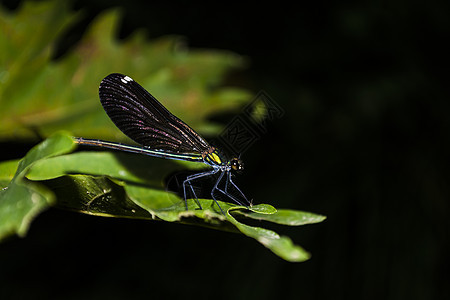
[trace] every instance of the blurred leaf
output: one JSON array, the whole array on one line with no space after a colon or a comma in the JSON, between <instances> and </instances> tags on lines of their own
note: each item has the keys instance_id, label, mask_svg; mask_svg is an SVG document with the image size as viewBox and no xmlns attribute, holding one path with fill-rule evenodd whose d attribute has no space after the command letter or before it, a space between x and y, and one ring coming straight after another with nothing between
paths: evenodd
<instances>
[{"instance_id":1,"label":"blurred leaf","mask_svg":"<svg viewBox=\"0 0 450 300\"><path fill-rule=\"evenodd\" d=\"M75 146L73 140L66 134L55 134L55 135L44 141L29 151L27 155L18 163L16 172L9 185L0 191L0 240L10 235L15 233L20 236L24 236L28 229L33 218L48 207L54 200L53 193L42 185L31 182L25 178L27 171L32 167L34 163L42 159L71 151ZM0 168L4 173L0 175L1 179L9 176L12 164L14 163L8 162Z\"/></svg>"},{"instance_id":2,"label":"blurred leaf","mask_svg":"<svg viewBox=\"0 0 450 300\"><path fill-rule=\"evenodd\" d=\"M78 21L80 14L71 11L66 1L55 1L25 2L23 6L14 13L10 13L0 8L0 104L2 108L0 112L0 139L22 139L35 137L37 132L40 136L47 136L60 129L72 131L76 136L95 137L111 140L122 140L127 139L112 123L105 114L98 99L98 86L101 80L110 73L118 72L129 75L145 87L171 111L196 129L216 133L221 128L205 121L207 116L218 111L237 108L250 98L250 93L242 89L220 86L225 76L231 69L242 67L244 63L243 58L231 52L214 50L191 50L186 47L181 37L169 36L150 41L146 40L143 32L137 32L123 41L116 38L117 27L120 17L119 10L113 9L99 15L92 23L76 47L57 60L52 60L53 50L58 39L72 26Z\"/></svg>"},{"instance_id":3,"label":"blurred leaf","mask_svg":"<svg viewBox=\"0 0 450 300\"><path fill-rule=\"evenodd\" d=\"M12 160L8 161L5 161L0 163L0 188L3 188L7 186L12 179L13 178L18 166L20 160Z\"/></svg>"},{"instance_id":4,"label":"blurred leaf","mask_svg":"<svg viewBox=\"0 0 450 300\"><path fill-rule=\"evenodd\" d=\"M0 180L7 180L16 169L15 174L7 188L0 192L0 239L14 233L24 236L33 217L50 205L91 215L159 220L195 225L232 232L240 232L255 239L285 260L298 262L308 259L310 255L300 247L292 243L291 239L279 235L273 231L260 227L256 227L245 224L245 220L264 221L293 226L315 223L324 221L324 216L290 210L278 210L268 204L260 204L247 208L220 201L220 205L227 215L223 215L215 202L210 199L197 199L203 208L201 210L193 199L187 200L188 210L186 209L184 200L172 192L166 191L162 181L168 174L183 168L198 169L199 163L185 163L181 165L173 161L126 153L94 152L84 152L70 153L75 145L69 134L59 133L46 140L34 148L19 162L11 161L0 164Z\"/></svg>"}]
</instances>

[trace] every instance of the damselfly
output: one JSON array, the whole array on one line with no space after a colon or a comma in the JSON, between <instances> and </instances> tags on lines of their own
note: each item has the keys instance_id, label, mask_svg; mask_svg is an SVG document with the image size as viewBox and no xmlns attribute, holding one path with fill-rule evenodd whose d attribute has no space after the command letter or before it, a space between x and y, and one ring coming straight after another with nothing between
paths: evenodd
<instances>
[{"instance_id":1,"label":"damselfly","mask_svg":"<svg viewBox=\"0 0 450 300\"><path fill-rule=\"evenodd\" d=\"M202 207L193 188L192 182L201 178L217 174L218 176L210 194L222 213L224 213L217 201L217 193L221 193L239 205L246 206L251 205L245 196L232 180L232 172L243 170L243 164L239 157L227 160L217 148L211 146L201 136L185 123L167 110L162 104L140 85L129 77L121 74L114 73L109 75L102 80L99 89L99 93L101 104L110 118L123 133L142 146L133 146L99 140L76 138L78 144L110 148L116 150L139 153L161 158L197 162L201 162L211 167L212 169L188 176L182 184L186 209L188 209L187 200L189 190L192 194L193 198L202 210ZM233 189L234 194L230 193Z\"/></svg>"}]
</instances>

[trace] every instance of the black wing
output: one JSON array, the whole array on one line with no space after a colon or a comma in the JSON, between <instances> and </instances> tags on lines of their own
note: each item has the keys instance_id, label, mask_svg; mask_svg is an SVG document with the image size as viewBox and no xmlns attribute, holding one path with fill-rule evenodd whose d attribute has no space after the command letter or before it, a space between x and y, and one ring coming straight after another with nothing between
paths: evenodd
<instances>
[{"instance_id":1,"label":"black wing","mask_svg":"<svg viewBox=\"0 0 450 300\"><path fill-rule=\"evenodd\" d=\"M202 153L209 149L210 145L197 133L190 127L171 113L156 99L146 90L140 85L129 77L124 75L115 73L109 75L103 79L100 85L99 90L100 99L104 109L110 118L120 130L133 140L138 143L151 149L160 150L176 153Z\"/></svg>"}]
</instances>

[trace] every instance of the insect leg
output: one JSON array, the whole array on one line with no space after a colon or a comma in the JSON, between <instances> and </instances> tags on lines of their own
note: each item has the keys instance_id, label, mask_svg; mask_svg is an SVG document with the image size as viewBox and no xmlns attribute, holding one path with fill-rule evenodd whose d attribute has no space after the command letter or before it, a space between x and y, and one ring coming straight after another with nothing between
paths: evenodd
<instances>
[{"instance_id":1,"label":"insect leg","mask_svg":"<svg viewBox=\"0 0 450 300\"><path fill-rule=\"evenodd\" d=\"M204 172L191 175L187 176L187 177L183 182L183 188L186 210L188 210L187 199L186 186L189 185L194 197L194 199L201 209L202 209L202 207L199 202L195 192L192 185L191 181L210 175L214 174L219 170L215 168L211 170Z\"/></svg>"},{"instance_id":2,"label":"insect leg","mask_svg":"<svg viewBox=\"0 0 450 300\"><path fill-rule=\"evenodd\" d=\"M229 197L231 199L236 203L242 206L244 206L248 208L248 205L243 204L243 203L230 193L229 194L228 187L228 183L230 183L240 194L249 205L249 202L243 193L231 179L231 173L229 172L227 172L227 180L225 184L225 189L222 189L218 187L219 183L219 180L217 181L215 187L213 188L221 192L225 195Z\"/></svg>"},{"instance_id":3,"label":"insect leg","mask_svg":"<svg viewBox=\"0 0 450 300\"><path fill-rule=\"evenodd\" d=\"M250 203L244 194L232 180L231 178L231 174L230 171L228 174L228 178L227 183L228 185L228 182L231 183L232 187L233 185L234 187L240 194L243 198L247 204L251 204ZM228 186L226 185L226 192ZM243 205L246 206L248 205Z\"/></svg>"},{"instance_id":4,"label":"insect leg","mask_svg":"<svg viewBox=\"0 0 450 300\"><path fill-rule=\"evenodd\" d=\"M225 214L224 212L218 203L214 195L214 192L216 189L219 190L217 187L220 182L222 179L224 175L224 172L222 172L216 182L212 190L211 191L211 196L221 211L224 216Z\"/></svg>"}]
</instances>

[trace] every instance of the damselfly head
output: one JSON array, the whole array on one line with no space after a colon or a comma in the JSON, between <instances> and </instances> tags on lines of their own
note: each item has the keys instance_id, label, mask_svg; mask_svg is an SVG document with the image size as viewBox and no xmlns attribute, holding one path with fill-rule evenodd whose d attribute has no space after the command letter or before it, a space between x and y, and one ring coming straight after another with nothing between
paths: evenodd
<instances>
[{"instance_id":1,"label":"damselfly head","mask_svg":"<svg viewBox=\"0 0 450 300\"><path fill-rule=\"evenodd\" d=\"M229 162L229 164L231 168L233 171L242 172L244 168L244 165L241 159L237 158L232 158Z\"/></svg>"}]
</instances>

